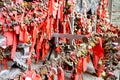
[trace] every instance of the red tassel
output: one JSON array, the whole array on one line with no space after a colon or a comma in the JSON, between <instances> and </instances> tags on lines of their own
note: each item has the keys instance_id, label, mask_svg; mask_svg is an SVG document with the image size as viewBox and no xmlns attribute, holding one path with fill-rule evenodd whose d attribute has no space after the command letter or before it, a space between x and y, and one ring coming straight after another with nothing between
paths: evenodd
<instances>
[{"instance_id":1,"label":"red tassel","mask_svg":"<svg viewBox=\"0 0 120 80\"><path fill-rule=\"evenodd\" d=\"M53 1L53 5L54 3L53 8L53 17L55 20L57 16L58 6L58 2Z\"/></svg>"},{"instance_id":2,"label":"red tassel","mask_svg":"<svg viewBox=\"0 0 120 80\"><path fill-rule=\"evenodd\" d=\"M65 26L66 28L66 33L70 33L71 32L70 29L69 21L67 21Z\"/></svg>"},{"instance_id":3,"label":"red tassel","mask_svg":"<svg viewBox=\"0 0 120 80\"><path fill-rule=\"evenodd\" d=\"M60 19L60 8L61 4L59 2L58 7L58 13L57 18Z\"/></svg>"},{"instance_id":4,"label":"red tassel","mask_svg":"<svg viewBox=\"0 0 120 80\"><path fill-rule=\"evenodd\" d=\"M24 37L23 36L24 34L23 30L20 30L19 41L23 42Z\"/></svg>"},{"instance_id":5,"label":"red tassel","mask_svg":"<svg viewBox=\"0 0 120 80\"><path fill-rule=\"evenodd\" d=\"M49 44L48 40L45 40L45 49L49 50L50 47Z\"/></svg>"},{"instance_id":6,"label":"red tassel","mask_svg":"<svg viewBox=\"0 0 120 80\"><path fill-rule=\"evenodd\" d=\"M19 34L20 32L20 26L15 26L14 29L16 32L16 34Z\"/></svg>"},{"instance_id":7,"label":"red tassel","mask_svg":"<svg viewBox=\"0 0 120 80\"><path fill-rule=\"evenodd\" d=\"M38 49L41 49L42 43L44 39L44 31L43 29L40 39L38 46Z\"/></svg>"},{"instance_id":8,"label":"red tassel","mask_svg":"<svg viewBox=\"0 0 120 80\"><path fill-rule=\"evenodd\" d=\"M28 69L32 69L31 68L32 61L30 57L27 58Z\"/></svg>"},{"instance_id":9,"label":"red tassel","mask_svg":"<svg viewBox=\"0 0 120 80\"><path fill-rule=\"evenodd\" d=\"M61 46L57 46L55 50L57 52L55 53L60 53L61 51Z\"/></svg>"},{"instance_id":10,"label":"red tassel","mask_svg":"<svg viewBox=\"0 0 120 80\"><path fill-rule=\"evenodd\" d=\"M41 76L38 74L36 74L36 76L35 80L42 80Z\"/></svg>"},{"instance_id":11,"label":"red tassel","mask_svg":"<svg viewBox=\"0 0 120 80\"><path fill-rule=\"evenodd\" d=\"M53 3L54 0L49 0L49 6L48 11L49 15L52 15L53 13L53 5L54 1Z\"/></svg>"},{"instance_id":12,"label":"red tassel","mask_svg":"<svg viewBox=\"0 0 120 80\"><path fill-rule=\"evenodd\" d=\"M7 39L7 43L6 41L7 46L13 45L13 32L7 31L9 32L4 32L4 35Z\"/></svg>"},{"instance_id":13,"label":"red tassel","mask_svg":"<svg viewBox=\"0 0 120 80\"><path fill-rule=\"evenodd\" d=\"M101 18L105 18L106 16L106 11L104 10L102 10Z\"/></svg>"},{"instance_id":14,"label":"red tassel","mask_svg":"<svg viewBox=\"0 0 120 80\"><path fill-rule=\"evenodd\" d=\"M95 55L93 57L93 63L94 69L97 69L98 62L99 58Z\"/></svg>"},{"instance_id":15,"label":"red tassel","mask_svg":"<svg viewBox=\"0 0 120 80\"><path fill-rule=\"evenodd\" d=\"M100 33L102 30L100 26L97 26L97 33Z\"/></svg>"},{"instance_id":16,"label":"red tassel","mask_svg":"<svg viewBox=\"0 0 120 80\"><path fill-rule=\"evenodd\" d=\"M13 59L15 55L16 51L16 47L17 43L16 33L14 31L13 34L13 47L11 51L11 59Z\"/></svg>"},{"instance_id":17,"label":"red tassel","mask_svg":"<svg viewBox=\"0 0 120 80\"><path fill-rule=\"evenodd\" d=\"M83 77L81 73L80 76L80 80L83 80Z\"/></svg>"},{"instance_id":18,"label":"red tassel","mask_svg":"<svg viewBox=\"0 0 120 80\"><path fill-rule=\"evenodd\" d=\"M37 32L38 29L35 27L33 28L32 39L32 44L30 48L30 53L34 51L34 47L36 42Z\"/></svg>"},{"instance_id":19,"label":"red tassel","mask_svg":"<svg viewBox=\"0 0 120 80\"><path fill-rule=\"evenodd\" d=\"M58 75L58 80L65 80L64 73L64 69L63 71L62 67L59 66L58 68L58 72L57 77Z\"/></svg>"},{"instance_id":20,"label":"red tassel","mask_svg":"<svg viewBox=\"0 0 120 80\"><path fill-rule=\"evenodd\" d=\"M46 33L48 36L47 37L49 38L50 31L49 33L50 29L50 20L48 15L47 22L46 29Z\"/></svg>"},{"instance_id":21,"label":"red tassel","mask_svg":"<svg viewBox=\"0 0 120 80\"><path fill-rule=\"evenodd\" d=\"M4 69L8 69L7 60L7 58L5 58L3 59L4 65Z\"/></svg>"},{"instance_id":22,"label":"red tassel","mask_svg":"<svg viewBox=\"0 0 120 80\"><path fill-rule=\"evenodd\" d=\"M42 27L46 26L46 22L42 22L38 27L38 32Z\"/></svg>"},{"instance_id":23,"label":"red tassel","mask_svg":"<svg viewBox=\"0 0 120 80\"><path fill-rule=\"evenodd\" d=\"M103 4L107 9L108 5L108 0L103 0Z\"/></svg>"},{"instance_id":24,"label":"red tassel","mask_svg":"<svg viewBox=\"0 0 120 80\"><path fill-rule=\"evenodd\" d=\"M44 40L42 46L42 60L44 60L44 59L48 53L49 47L48 40Z\"/></svg>"},{"instance_id":25,"label":"red tassel","mask_svg":"<svg viewBox=\"0 0 120 80\"><path fill-rule=\"evenodd\" d=\"M102 58L104 54L104 49L102 47L102 40L99 36L98 39L98 44L96 44L96 46L92 48L93 52L93 54L94 54L100 58Z\"/></svg>"},{"instance_id":26,"label":"red tassel","mask_svg":"<svg viewBox=\"0 0 120 80\"><path fill-rule=\"evenodd\" d=\"M36 64L40 63L39 62L40 56L40 49L36 49L36 55L37 53L36 60Z\"/></svg>"},{"instance_id":27,"label":"red tassel","mask_svg":"<svg viewBox=\"0 0 120 80\"><path fill-rule=\"evenodd\" d=\"M59 32L58 29L57 25L58 27L58 19L55 19L53 24L54 32L57 33ZM56 22L55 23L55 21L56 21Z\"/></svg>"},{"instance_id":28,"label":"red tassel","mask_svg":"<svg viewBox=\"0 0 120 80\"><path fill-rule=\"evenodd\" d=\"M71 76L71 80L78 80L78 76L77 71L76 69L73 69Z\"/></svg>"},{"instance_id":29,"label":"red tassel","mask_svg":"<svg viewBox=\"0 0 120 80\"><path fill-rule=\"evenodd\" d=\"M82 74L83 68L82 59L80 58L77 65L77 70L78 74Z\"/></svg>"},{"instance_id":30,"label":"red tassel","mask_svg":"<svg viewBox=\"0 0 120 80\"><path fill-rule=\"evenodd\" d=\"M85 72L87 69L87 58L85 57L82 58L83 66L83 71Z\"/></svg>"},{"instance_id":31,"label":"red tassel","mask_svg":"<svg viewBox=\"0 0 120 80\"><path fill-rule=\"evenodd\" d=\"M90 60L90 55L87 55L87 61L89 64Z\"/></svg>"},{"instance_id":32,"label":"red tassel","mask_svg":"<svg viewBox=\"0 0 120 80\"><path fill-rule=\"evenodd\" d=\"M64 0L60 0L62 1L59 1L60 7L60 21L63 21L63 17L64 13L63 12L64 4Z\"/></svg>"},{"instance_id":33,"label":"red tassel","mask_svg":"<svg viewBox=\"0 0 120 80\"><path fill-rule=\"evenodd\" d=\"M40 57L40 49L44 48L43 47L42 42L43 44L44 34L44 30L43 28L41 36L37 39L36 47L37 59L37 64L38 62L38 61ZM43 56L44 51L42 50L43 51L42 54ZM43 61L43 58L42 59Z\"/></svg>"},{"instance_id":34,"label":"red tassel","mask_svg":"<svg viewBox=\"0 0 120 80\"><path fill-rule=\"evenodd\" d=\"M102 68L102 64L99 64L97 70L97 76L100 77L101 76Z\"/></svg>"},{"instance_id":35,"label":"red tassel","mask_svg":"<svg viewBox=\"0 0 120 80\"><path fill-rule=\"evenodd\" d=\"M45 52L44 43L43 43L42 47L43 45L42 50L42 60L44 60L45 56Z\"/></svg>"},{"instance_id":36,"label":"red tassel","mask_svg":"<svg viewBox=\"0 0 120 80\"><path fill-rule=\"evenodd\" d=\"M28 41L27 32L26 30L20 30L19 42L20 41L26 43Z\"/></svg>"},{"instance_id":37,"label":"red tassel","mask_svg":"<svg viewBox=\"0 0 120 80\"><path fill-rule=\"evenodd\" d=\"M97 11L97 15L98 15L101 20L102 18L101 19L102 9L102 5L99 5Z\"/></svg>"},{"instance_id":38,"label":"red tassel","mask_svg":"<svg viewBox=\"0 0 120 80\"><path fill-rule=\"evenodd\" d=\"M83 28L85 23L84 21L84 18L81 14L81 16L78 20L78 24L82 26Z\"/></svg>"}]
</instances>

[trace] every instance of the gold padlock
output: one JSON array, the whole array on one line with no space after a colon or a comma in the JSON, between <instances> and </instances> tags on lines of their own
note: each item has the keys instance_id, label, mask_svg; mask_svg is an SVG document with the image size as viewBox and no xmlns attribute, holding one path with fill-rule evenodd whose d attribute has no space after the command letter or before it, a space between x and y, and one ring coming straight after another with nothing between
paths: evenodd
<instances>
[{"instance_id":1,"label":"gold padlock","mask_svg":"<svg viewBox=\"0 0 120 80\"><path fill-rule=\"evenodd\" d=\"M93 41L90 41L89 44L92 48L93 47L96 45Z\"/></svg>"},{"instance_id":2,"label":"gold padlock","mask_svg":"<svg viewBox=\"0 0 120 80\"><path fill-rule=\"evenodd\" d=\"M44 75L45 74L49 71L48 70L46 66L42 66L40 72L40 74Z\"/></svg>"},{"instance_id":3,"label":"gold padlock","mask_svg":"<svg viewBox=\"0 0 120 80\"><path fill-rule=\"evenodd\" d=\"M81 57L82 56L82 52L81 51L77 51L79 52L75 55L78 57Z\"/></svg>"},{"instance_id":4,"label":"gold padlock","mask_svg":"<svg viewBox=\"0 0 120 80\"><path fill-rule=\"evenodd\" d=\"M97 44L98 44L98 37L94 37L93 40L94 43Z\"/></svg>"}]
</instances>

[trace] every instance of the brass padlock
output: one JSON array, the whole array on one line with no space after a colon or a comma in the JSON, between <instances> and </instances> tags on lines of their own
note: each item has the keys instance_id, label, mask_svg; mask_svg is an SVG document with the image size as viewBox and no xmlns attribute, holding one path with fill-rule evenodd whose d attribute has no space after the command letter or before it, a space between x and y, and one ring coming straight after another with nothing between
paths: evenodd
<instances>
[{"instance_id":1,"label":"brass padlock","mask_svg":"<svg viewBox=\"0 0 120 80\"><path fill-rule=\"evenodd\" d=\"M96 44L98 44L98 37L95 36L93 39L93 42Z\"/></svg>"},{"instance_id":2,"label":"brass padlock","mask_svg":"<svg viewBox=\"0 0 120 80\"><path fill-rule=\"evenodd\" d=\"M40 74L44 75L45 74L49 71L48 70L46 66L42 66L40 70Z\"/></svg>"},{"instance_id":3,"label":"brass padlock","mask_svg":"<svg viewBox=\"0 0 120 80\"><path fill-rule=\"evenodd\" d=\"M82 52L81 51L77 51L79 52L75 55L78 57L81 57L82 56Z\"/></svg>"},{"instance_id":4,"label":"brass padlock","mask_svg":"<svg viewBox=\"0 0 120 80\"><path fill-rule=\"evenodd\" d=\"M92 48L93 47L96 45L93 41L90 41L89 44Z\"/></svg>"}]
</instances>

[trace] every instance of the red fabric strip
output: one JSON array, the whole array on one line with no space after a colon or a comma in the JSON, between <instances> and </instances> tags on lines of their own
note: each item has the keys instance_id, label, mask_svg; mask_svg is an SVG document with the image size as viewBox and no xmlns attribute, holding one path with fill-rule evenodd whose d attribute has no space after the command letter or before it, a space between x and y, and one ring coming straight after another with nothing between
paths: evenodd
<instances>
[{"instance_id":1,"label":"red fabric strip","mask_svg":"<svg viewBox=\"0 0 120 80\"><path fill-rule=\"evenodd\" d=\"M82 74L83 68L82 59L80 58L77 65L77 70L78 74Z\"/></svg>"},{"instance_id":2,"label":"red fabric strip","mask_svg":"<svg viewBox=\"0 0 120 80\"><path fill-rule=\"evenodd\" d=\"M62 67L59 66L58 68L58 72L57 77L58 75L58 80L65 80L64 73L64 69L63 71Z\"/></svg>"},{"instance_id":3,"label":"red fabric strip","mask_svg":"<svg viewBox=\"0 0 120 80\"><path fill-rule=\"evenodd\" d=\"M7 39L7 43L6 41L7 46L13 45L13 32L7 31L9 32L4 32L4 35Z\"/></svg>"},{"instance_id":4,"label":"red fabric strip","mask_svg":"<svg viewBox=\"0 0 120 80\"><path fill-rule=\"evenodd\" d=\"M87 58L85 57L82 58L83 66L83 71L85 72L87 69Z\"/></svg>"},{"instance_id":5,"label":"red fabric strip","mask_svg":"<svg viewBox=\"0 0 120 80\"><path fill-rule=\"evenodd\" d=\"M13 34L13 46L11 52L11 59L13 59L15 55L16 51L16 46L17 48L16 44L17 46L17 41L16 34L17 33L13 32L14 36Z\"/></svg>"}]
</instances>

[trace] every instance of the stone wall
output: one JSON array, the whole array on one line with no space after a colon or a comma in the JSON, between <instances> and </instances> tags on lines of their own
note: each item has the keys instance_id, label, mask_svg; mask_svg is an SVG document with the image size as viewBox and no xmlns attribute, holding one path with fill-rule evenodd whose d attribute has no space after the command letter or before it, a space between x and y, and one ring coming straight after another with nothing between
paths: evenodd
<instances>
[{"instance_id":1,"label":"stone wall","mask_svg":"<svg viewBox=\"0 0 120 80\"><path fill-rule=\"evenodd\" d=\"M120 0L112 0L112 9L111 18L111 22L116 25L119 25L120 27Z\"/></svg>"}]
</instances>

